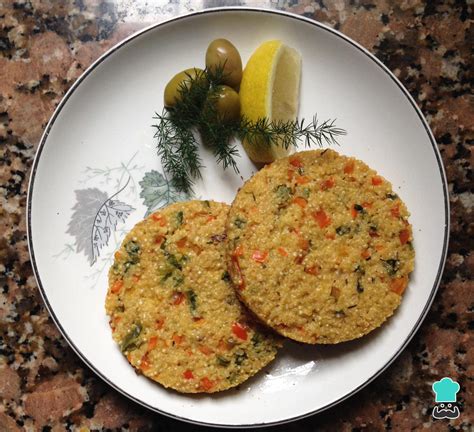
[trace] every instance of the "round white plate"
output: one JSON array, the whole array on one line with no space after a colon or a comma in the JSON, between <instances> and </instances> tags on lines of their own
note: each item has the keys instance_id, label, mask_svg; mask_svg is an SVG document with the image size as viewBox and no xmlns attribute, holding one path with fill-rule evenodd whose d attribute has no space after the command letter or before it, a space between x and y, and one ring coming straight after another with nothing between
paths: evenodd
<instances>
[{"instance_id":1,"label":"round white plate","mask_svg":"<svg viewBox=\"0 0 474 432\"><path fill-rule=\"evenodd\" d=\"M432 301L443 269L448 239L448 202L445 175L433 136L415 103L395 77L375 58L354 42L336 31L302 17L273 11L231 8L201 12L185 16L145 29L117 45L98 60L80 77L64 98L46 128L34 164L28 196L28 229L31 258L39 287L52 317L77 354L103 379L125 395L151 409L176 418L208 425L251 427L285 422L321 411L352 395L380 374L400 353L418 328ZM361 159L391 181L411 213L416 254L415 270L399 310L382 328L361 340L330 347L286 344L273 364L238 389L208 396L188 396L169 391L134 372L113 342L104 309L108 269L114 252L126 232L149 211L182 197L175 193L163 175L156 151L152 128L154 111L161 112L163 87L174 73L193 66L203 66L205 51L209 42L218 37L228 38L239 48L244 61L261 42L270 39L281 39L301 52L303 60L300 117L309 118L316 112L320 119L337 118L337 125L348 130L338 151ZM203 153L206 166L203 182L195 187L195 197L231 202L237 189L256 169L242 152L239 162L242 178L216 166L211 155Z\"/></svg>"}]
</instances>

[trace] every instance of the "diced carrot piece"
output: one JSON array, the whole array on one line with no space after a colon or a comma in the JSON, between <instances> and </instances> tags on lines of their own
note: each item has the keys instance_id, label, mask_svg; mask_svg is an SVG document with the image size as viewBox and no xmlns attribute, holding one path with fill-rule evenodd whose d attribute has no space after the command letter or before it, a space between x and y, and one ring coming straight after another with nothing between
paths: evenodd
<instances>
[{"instance_id":1,"label":"diced carrot piece","mask_svg":"<svg viewBox=\"0 0 474 432\"><path fill-rule=\"evenodd\" d=\"M410 236L409 230L403 229L405 230L401 230L399 234L399 238L402 245L408 243Z\"/></svg>"},{"instance_id":2,"label":"diced carrot piece","mask_svg":"<svg viewBox=\"0 0 474 432\"><path fill-rule=\"evenodd\" d=\"M119 279L121 280L117 280L112 286L111 291L113 294L117 294L121 289L123 286L123 280Z\"/></svg>"},{"instance_id":3,"label":"diced carrot piece","mask_svg":"<svg viewBox=\"0 0 474 432\"><path fill-rule=\"evenodd\" d=\"M145 354L142 358L140 364L140 369L143 371L145 371L149 369L150 367L150 363L147 354Z\"/></svg>"},{"instance_id":4,"label":"diced carrot piece","mask_svg":"<svg viewBox=\"0 0 474 432\"><path fill-rule=\"evenodd\" d=\"M365 250L361 253L361 257L365 259L368 259L371 255L370 251L367 249Z\"/></svg>"},{"instance_id":5,"label":"diced carrot piece","mask_svg":"<svg viewBox=\"0 0 474 432\"><path fill-rule=\"evenodd\" d=\"M243 247L240 243L234 250L232 255L235 257L238 257L243 255Z\"/></svg>"},{"instance_id":6,"label":"diced carrot piece","mask_svg":"<svg viewBox=\"0 0 474 432\"><path fill-rule=\"evenodd\" d=\"M185 247L187 241L187 237L184 237L182 238L176 242L177 247L181 249L184 247Z\"/></svg>"},{"instance_id":7,"label":"diced carrot piece","mask_svg":"<svg viewBox=\"0 0 474 432\"><path fill-rule=\"evenodd\" d=\"M182 303L185 298L185 295L181 292L174 292L173 296L172 297L172 301L173 305L178 305Z\"/></svg>"},{"instance_id":8,"label":"diced carrot piece","mask_svg":"<svg viewBox=\"0 0 474 432\"><path fill-rule=\"evenodd\" d=\"M247 340L248 336L246 327L241 324L237 322L234 322L236 323L232 324L232 331L234 335L240 339L245 340Z\"/></svg>"},{"instance_id":9,"label":"diced carrot piece","mask_svg":"<svg viewBox=\"0 0 474 432\"><path fill-rule=\"evenodd\" d=\"M344 172L345 174L349 174L353 173L355 165L353 160L352 160L348 162L347 162L344 167Z\"/></svg>"},{"instance_id":10,"label":"diced carrot piece","mask_svg":"<svg viewBox=\"0 0 474 432\"><path fill-rule=\"evenodd\" d=\"M153 336L149 339L147 347L147 351L149 351L155 348L157 344L158 339L157 336Z\"/></svg>"},{"instance_id":11,"label":"diced carrot piece","mask_svg":"<svg viewBox=\"0 0 474 432\"><path fill-rule=\"evenodd\" d=\"M301 197L295 197L292 202L296 204L302 208L305 208L307 205L307 200Z\"/></svg>"},{"instance_id":12,"label":"diced carrot piece","mask_svg":"<svg viewBox=\"0 0 474 432\"><path fill-rule=\"evenodd\" d=\"M374 246L377 251L380 251L384 249L385 248L384 245L381 244L377 244Z\"/></svg>"},{"instance_id":13,"label":"diced carrot piece","mask_svg":"<svg viewBox=\"0 0 474 432\"><path fill-rule=\"evenodd\" d=\"M310 178L307 176L298 176L296 179L296 183L300 185L309 183L310 182Z\"/></svg>"},{"instance_id":14,"label":"diced carrot piece","mask_svg":"<svg viewBox=\"0 0 474 432\"><path fill-rule=\"evenodd\" d=\"M331 221L331 220L327 215L323 209L321 209L313 213L313 217L317 222L320 228L324 228L330 225Z\"/></svg>"},{"instance_id":15,"label":"diced carrot piece","mask_svg":"<svg viewBox=\"0 0 474 432\"><path fill-rule=\"evenodd\" d=\"M391 215L396 218L398 218L400 216L400 212L399 205L394 206L391 210Z\"/></svg>"},{"instance_id":16,"label":"diced carrot piece","mask_svg":"<svg viewBox=\"0 0 474 432\"><path fill-rule=\"evenodd\" d=\"M269 254L267 251L263 252L259 251L260 250L255 250L252 255L252 259L256 262L260 263L264 263L267 259Z\"/></svg>"},{"instance_id":17,"label":"diced carrot piece","mask_svg":"<svg viewBox=\"0 0 474 432\"><path fill-rule=\"evenodd\" d=\"M382 184L383 183L383 179L379 176L373 176L371 181L372 183L372 185L377 186Z\"/></svg>"},{"instance_id":18,"label":"diced carrot piece","mask_svg":"<svg viewBox=\"0 0 474 432\"><path fill-rule=\"evenodd\" d=\"M116 251L114 254L114 258L117 260L120 259L121 255L121 252L120 251Z\"/></svg>"},{"instance_id":19,"label":"diced carrot piece","mask_svg":"<svg viewBox=\"0 0 474 432\"><path fill-rule=\"evenodd\" d=\"M214 384L209 378L205 377L200 380L200 386L204 391L208 391L211 390L214 385Z\"/></svg>"},{"instance_id":20,"label":"diced carrot piece","mask_svg":"<svg viewBox=\"0 0 474 432\"><path fill-rule=\"evenodd\" d=\"M203 345L202 345L198 348L200 352L206 355L210 355L213 354L213 350L207 346Z\"/></svg>"},{"instance_id":21,"label":"diced carrot piece","mask_svg":"<svg viewBox=\"0 0 474 432\"><path fill-rule=\"evenodd\" d=\"M212 221L216 219L217 219L217 217L213 215L209 215L207 219L208 222Z\"/></svg>"},{"instance_id":22,"label":"diced carrot piece","mask_svg":"<svg viewBox=\"0 0 474 432\"><path fill-rule=\"evenodd\" d=\"M187 369L188 370L184 371L183 376L185 379L193 379L194 377L193 372L191 370Z\"/></svg>"},{"instance_id":23,"label":"diced carrot piece","mask_svg":"<svg viewBox=\"0 0 474 432\"><path fill-rule=\"evenodd\" d=\"M377 231L373 230L369 230L369 235L371 238L375 238L379 237L379 233L378 235Z\"/></svg>"},{"instance_id":24,"label":"diced carrot piece","mask_svg":"<svg viewBox=\"0 0 474 432\"><path fill-rule=\"evenodd\" d=\"M335 184L335 183L334 179L330 178L325 180L324 180L321 185L321 190L324 190L322 191L332 188Z\"/></svg>"},{"instance_id":25,"label":"diced carrot piece","mask_svg":"<svg viewBox=\"0 0 474 432\"><path fill-rule=\"evenodd\" d=\"M290 179L290 182L293 178L295 173L295 170L293 169L288 169L287 173L289 181Z\"/></svg>"},{"instance_id":26,"label":"diced carrot piece","mask_svg":"<svg viewBox=\"0 0 474 432\"><path fill-rule=\"evenodd\" d=\"M155 213L151 215L151 217L154 221L159 223L160 226L164 227L167 223L166 217L163 216L157 213Z\"/></svg>"},{"instance_id":27,"label":"diced carrot piece","mask_svg":"<svg viewBox=\"0 0 474 432\"><path fill-rule=\"evenodd\" d=\"M298 156L294 156L290 158L289 163L293 166L297 168L302 167L303 165L301 158Z\"/></svg>"},{"instance_id":28,"label":"diced carrot piece","mask_svg":"<svg viewBox=\"0 0 474 432\"><path fill-rule=\"evenodd\" d=\"M161 235L157 235L155 238L155 244L160 245L163 241L165 237Z\"/></svg>"},{"instance_id":29,"label":"diced carrot piece","mask_svg":"<svg viewBox=\"0 0 474 432\"><path fill-rule=\"evenodd\" d=\"M367 208L371 208L373 207L373 203L371 202L363 202L362 205L362 207Z\"/></svg>"},{"instance_id":30,"label":"diced carrot piece","mask_svg":"<svg viewBox=\"0 0 474 432\"><path fill-rule=\"evenodd\" d=\"M137 283L140 279L142 277L139 275L134 274L132 277L133 282Z\"/></svg>"},{"instance_id":31,"label":"diced carrot piece","mask_svg":"<svg viewBox=\"0 0 474 432\"><path fill-rule=\"evenodd\" d=\"M282 256L288 256L288 253L285 248L281 247L277 247L279 248L277 249L278 253Z\"/></svg>"},{"instance_id":32,"label":"diced carrot piece","mask_svg":"<svg viewBox=\"0 0 474 432\"><path fill-rule=\"evenodd\" d=\"M184 340L184 336L176 334L173 334L172 339L172 340L176 345L180 345L183 341Z\"/></svg>"},{"instance_id":33,"label":"diced carrot piece","mask_svg":"<svg viewBox=\"0 0 474 432\"><path fill-rule=\"evenodd\" d=\"M155 328L159 330L163 328L164 323L164 319L157 319L155 323Z\"/></svg>"},{"instance_id":34,"label":"diced carrot piece","mask_svg":"<svg viewBox=\"0 0 474 432\"><path fill-rule=\"evenodd\" d=\"M240 290L244 290L245 288L245 281L244 281L239 261L238 256L231 256L231 261L233 269L237 272L239 280L236 284Z\"/></svg>"},{"instance_id":35,"label":"diced carrot piece","mask_svg":"<svg viewBox=\"0 0 474 432\"><path fill-rule=\"evenodd\" d=\"M298 241L298 245L302 250L307 251L309 248L310 244L308 240L304 238L300 237Z\"/></svg>"},{"instance_id":36,"label":"diced carrot piece","mask_svg":"<svg viewBox=\"0 0 474 432\"><path fill-rule=\"evenodd\" d=\"M325 235L326 240L327 239L334 240L336 237L335 233L329 233Z\"/></svg>"},{"instance_id":37,"label":"diced carrot piece","mask_svg":"<svg viewBox=\"0 0 474 432\"><path fill-rule=\"evenodd\" d=\"M351 215L354 220L357 217L358 213L357 209L356 211L354 204L351 208Z\"/></svg>"},{"instance_id":38,"label":"diced carrot piece","mask_svg":"<svg viewBox=\"0 0 474 432\"><path fill-rule=\"evenodd\" d=\"M403 294L407 286L408 281L407 277L402 277L394 279L390 282L390 287L391 291L395 292L396 294L401 295Z\"/></svg>"},{"instance_id":39,"label":"diced carrot piece","mask_svg":"<svg viewBox=\"0 0 474 432\"><path fill-rule=\"evenodd\" d=\"M304 269L305 272L312 275L317 275L319 272L319 268L316 266L312 266Z\"/></svg>"}]
</instances>

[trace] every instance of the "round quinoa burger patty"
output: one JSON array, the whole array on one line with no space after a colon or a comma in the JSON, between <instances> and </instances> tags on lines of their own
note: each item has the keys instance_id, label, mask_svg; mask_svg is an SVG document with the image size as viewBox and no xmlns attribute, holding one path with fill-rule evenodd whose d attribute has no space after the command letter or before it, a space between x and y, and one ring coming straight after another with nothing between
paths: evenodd
<instances>
[{"instance_id":1,"label":"round quinoa burger patty","mask_svg":"<svg viewBox=\"0 0 474 432\"><path fill-rule=\"evenodd\" d=\"M236 386L255 374L274 358L277 350L278 338L267 334L252 321L237 298L226 268L225 255L225 223L230 206L220 203L205 201L192 201L170 205L140 222L129 232L115 256L115 261L109 272L109 287L106 299L106 307L114 339L132 366L149 378L183 393L216 392Z\"/></svg>"},{"instance_id":2,"label":"round quinoa burger patty","mask_svg":"<svg viewBox=\"0 0 474 432\"><path fill-rule=\"evenodd\" d=\"M239 297L261 320L281 334L300 342L330 344L346 341L363 336L381 325L397 308L414 267L414 252L412 244L412 229L408 221L409 214L404 204L393 191L390 183L361 161L340 155L329 149L302 152L280 159L265 167L244 184L233 202L227 221L227 247L228 267Z\"/></svg>"}]
</instances>

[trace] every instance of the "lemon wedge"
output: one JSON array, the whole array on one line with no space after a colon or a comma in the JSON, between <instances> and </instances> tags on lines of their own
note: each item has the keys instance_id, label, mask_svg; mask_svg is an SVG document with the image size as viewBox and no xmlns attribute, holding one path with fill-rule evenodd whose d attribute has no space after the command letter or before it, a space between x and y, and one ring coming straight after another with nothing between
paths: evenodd
<instances>
[{"instance_id":1,"label":"lemon wedge","mask_svg":"<svg viewBox=\"0 0 474 432\"><path fill-rule=\"evenodd\" d=\"M240 90L241 115L254 122L265 117L270 120L295 120L298 114L301 68L301 55L294 49L289 47L279 40L270 40L261 44L252 55L248 61L243 73ZM288 154L289 149L274 145L270 146L263 142L256 140L249 142L244 140L243 145L245 150L251 159L255 162L269 163Z\"/></svg>"}]
</instances>

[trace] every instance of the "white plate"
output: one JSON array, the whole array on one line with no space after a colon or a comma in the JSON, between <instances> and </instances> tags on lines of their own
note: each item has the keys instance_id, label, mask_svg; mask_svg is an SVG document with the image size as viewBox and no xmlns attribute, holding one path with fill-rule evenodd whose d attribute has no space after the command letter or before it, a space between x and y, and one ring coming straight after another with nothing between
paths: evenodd
<instances>
[{"instance_id":1,"label":"white plate","mask_svg":"<svg viewBox=\"0 0 474 432\"><path fill-rule=\"evenodd\" d=\"M225 426L257 426L284 422L319 412L352 395L380 374L400 353L414 334L428 310L440 280L446 254L449 218L446 182L441 160L432 135L416 104L394 76L375 58L357 44L334 30L299 16L269 11L236 8L207 11L181 17L143 30L117 45L98 60L81 76L64 98L46 128L34 164L28 196L28 228L30 252L38 284L51 316L75 351L100 377L125 395L151 409L176 418L203 424ZM360 340L332 347L304 346L288 343L272 365L238 389L211 396L187 396L168 391L134 372L113 342L104 311L107 271L114 251L127 231L146 214L143 196L155 205L164 205L170 198L156 152L151 125L154 112L162 110L162 92L167 81L177 71L194 66L203 66L205 48L216 37L227 37L238 47L245 62L256 47L265 40L279 38L302 53L303 63L300 117L310 118L316 112L320 119L337 118L337 125L349 131L338 151L361 159L391 181L411 213L416 253L415 270L401 306L393 318L380 329ZM223 173L208 154L203 154L207 167L203 182L196 187L196 197L231 202L243 179L228 172ZM239 163L243 178L248 178L255 169L243 153Z\"/></svg>"}]
</instances>

